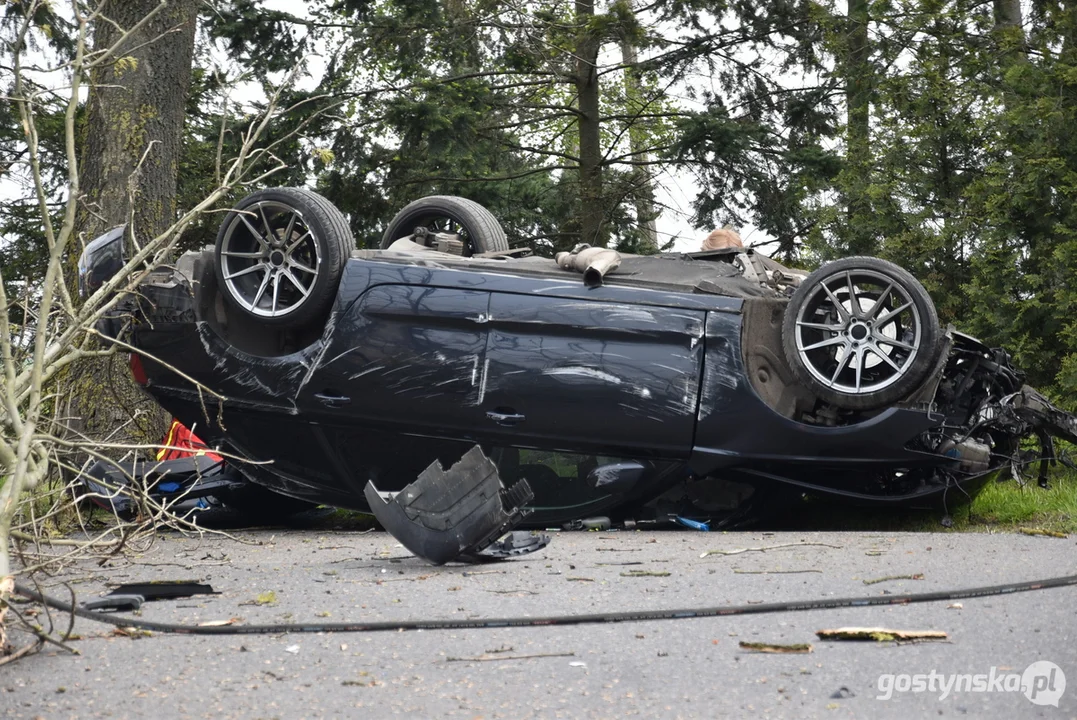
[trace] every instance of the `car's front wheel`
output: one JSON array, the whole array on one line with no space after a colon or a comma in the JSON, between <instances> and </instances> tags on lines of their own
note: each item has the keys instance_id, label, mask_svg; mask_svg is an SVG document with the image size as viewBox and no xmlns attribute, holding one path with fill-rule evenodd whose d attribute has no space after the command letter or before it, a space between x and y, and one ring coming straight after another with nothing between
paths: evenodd
<instances>
[{"instance_id":1,"label":"car's front wheel","mask_svg":"<svg viewBox=\"0 0 1077 720\"><path fill-rule=\"evenodd\" d=\"M927 291L911 274L893 263L873 257L852 257L825 264L805 279L788 304L782 332L784 355L800 380L821 399L846 409L868 410L886 406L907 396L922 384L937 360L940 349L940 328L935 307Z\"/></svg>"},{"instance_id":2,"label":"car's front wheel","mask_svg":"<svg viewBox=\"0 0 1077 720\"><path fill-rule=\"evenodd\" d=\"M327 199L305 188L274 188L257 192L243 199L226 216L217 236L214 258L218 285L230 302L246 316L267 324L294 328L303 326L326 312L331 304L354 242L345 218Z\"/></svg>"}]
</instances>

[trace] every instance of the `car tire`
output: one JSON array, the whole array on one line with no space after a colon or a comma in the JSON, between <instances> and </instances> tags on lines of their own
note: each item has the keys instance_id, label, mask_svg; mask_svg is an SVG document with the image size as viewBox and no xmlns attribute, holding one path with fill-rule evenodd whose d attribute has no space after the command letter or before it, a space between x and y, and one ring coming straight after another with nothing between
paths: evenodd
<instances>
[{"instance_id":1,"label":"car tire","mask_svg":"<svg viewBox=\"0 0 1077 720\"><path fill-rule=\"evenodd\" d=\"M788 362L801 382L822 400L849 410L871 410L889 405L907 396L922 384L939 358L941 333L935 306L926 290L910 273L890 262L875 257L850 257L823 265L802 282L786 309L782 332L783 349Z\"/></svg>"},{"instance_id":2,"label":"car tire","mask_svg":"<svg viewBox=\"0 0 1077 720\"><path fill-rule=\"evenodd\" d=\"M214 264L218 285L232 306L245 316L268 325L291 328L301 327L323 316L332 304L346 263L355 244L346 219L327 199L305 188L273 188L254 193L241 200L225 218L218 233L214 253Z\"/></svg>"},{"instance_id":3,"label":"car tire","mask_svg":"<svg viewBox=\"0 0 1077 720\"><path fill-rule=\"evenodd\" d=\"M431 230L457 232L465 242L464 255L469 256L482 253L507 251L509 247L505 233L497 219L484 207L468 199L452 196L435 195L419 199L407 205L393 218L383 235L380 247L385 249L398 239L409 237L413 234L416 227L424 227Z\"/></svg>"}]
</instances>

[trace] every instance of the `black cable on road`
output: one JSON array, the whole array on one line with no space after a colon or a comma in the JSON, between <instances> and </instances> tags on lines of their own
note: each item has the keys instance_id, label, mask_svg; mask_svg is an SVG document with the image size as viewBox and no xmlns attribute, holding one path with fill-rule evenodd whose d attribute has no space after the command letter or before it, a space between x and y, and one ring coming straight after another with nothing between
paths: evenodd
<instances>
[{"instance_id":1,"label":"black cable on road","mask_svg":"<svg viewBox=\"0 0 1077 720\"><path fill-rule=\"evenodd\" d=\"M884 595L837 599L827 599L682 609L635 611L537 617L523 617L328 623L290 623L263 625L203 626L172 624L86 610L38 592L19 583L15 583L14 592L24 597L76 616L117 626L168 633L204 635L363 632L548 626L632 622L771 613L946 601L1033 591L1077 585L1077 574L1040 580L964 589L899 595Z\"/></svg>"}]
</instances>

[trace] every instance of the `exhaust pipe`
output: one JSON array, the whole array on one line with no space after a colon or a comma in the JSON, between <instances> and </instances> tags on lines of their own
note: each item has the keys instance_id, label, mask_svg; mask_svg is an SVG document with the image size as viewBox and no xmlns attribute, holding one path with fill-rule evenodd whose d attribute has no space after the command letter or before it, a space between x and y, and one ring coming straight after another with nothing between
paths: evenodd
<instances>
[{"instance_id":1,"label":"exhaust pipe","mask_svg":"<svg viewBox=\"0 0 1077 720\"><path fill-rule=\"evenodd\" d=\"M556 262L562 269L573 270L583 273L584 284L590 288L601 287L604 275L618 268L621 261L619 253L612 249L579 245L571 252L561 252L556 255Z\"/></svg>"}]
</instances>

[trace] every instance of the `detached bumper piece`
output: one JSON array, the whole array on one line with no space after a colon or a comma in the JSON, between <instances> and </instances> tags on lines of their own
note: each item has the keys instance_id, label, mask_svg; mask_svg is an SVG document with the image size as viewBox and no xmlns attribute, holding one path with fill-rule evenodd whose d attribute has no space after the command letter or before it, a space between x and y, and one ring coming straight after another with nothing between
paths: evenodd
<instances>
[{"instance_id":1,"label":"detached bumper piece","mask_svg":"<svg viewBox=\"0 0 1077 720\"><path fill-rule=\"evenodd\" d=\"M545 547L549 541L548 536L536 536L523 532L512 533L502 538L531 512L523 507L535 496L526 481L520 480L506 491L495 466L476 445L447 471L436 460L420 474L418 479L397 493L381 493L369 480L365 488L365 497L381 525L414 554L436 565L454 561L477 563L527 554Z\"/></svg>"}]
</instances>

